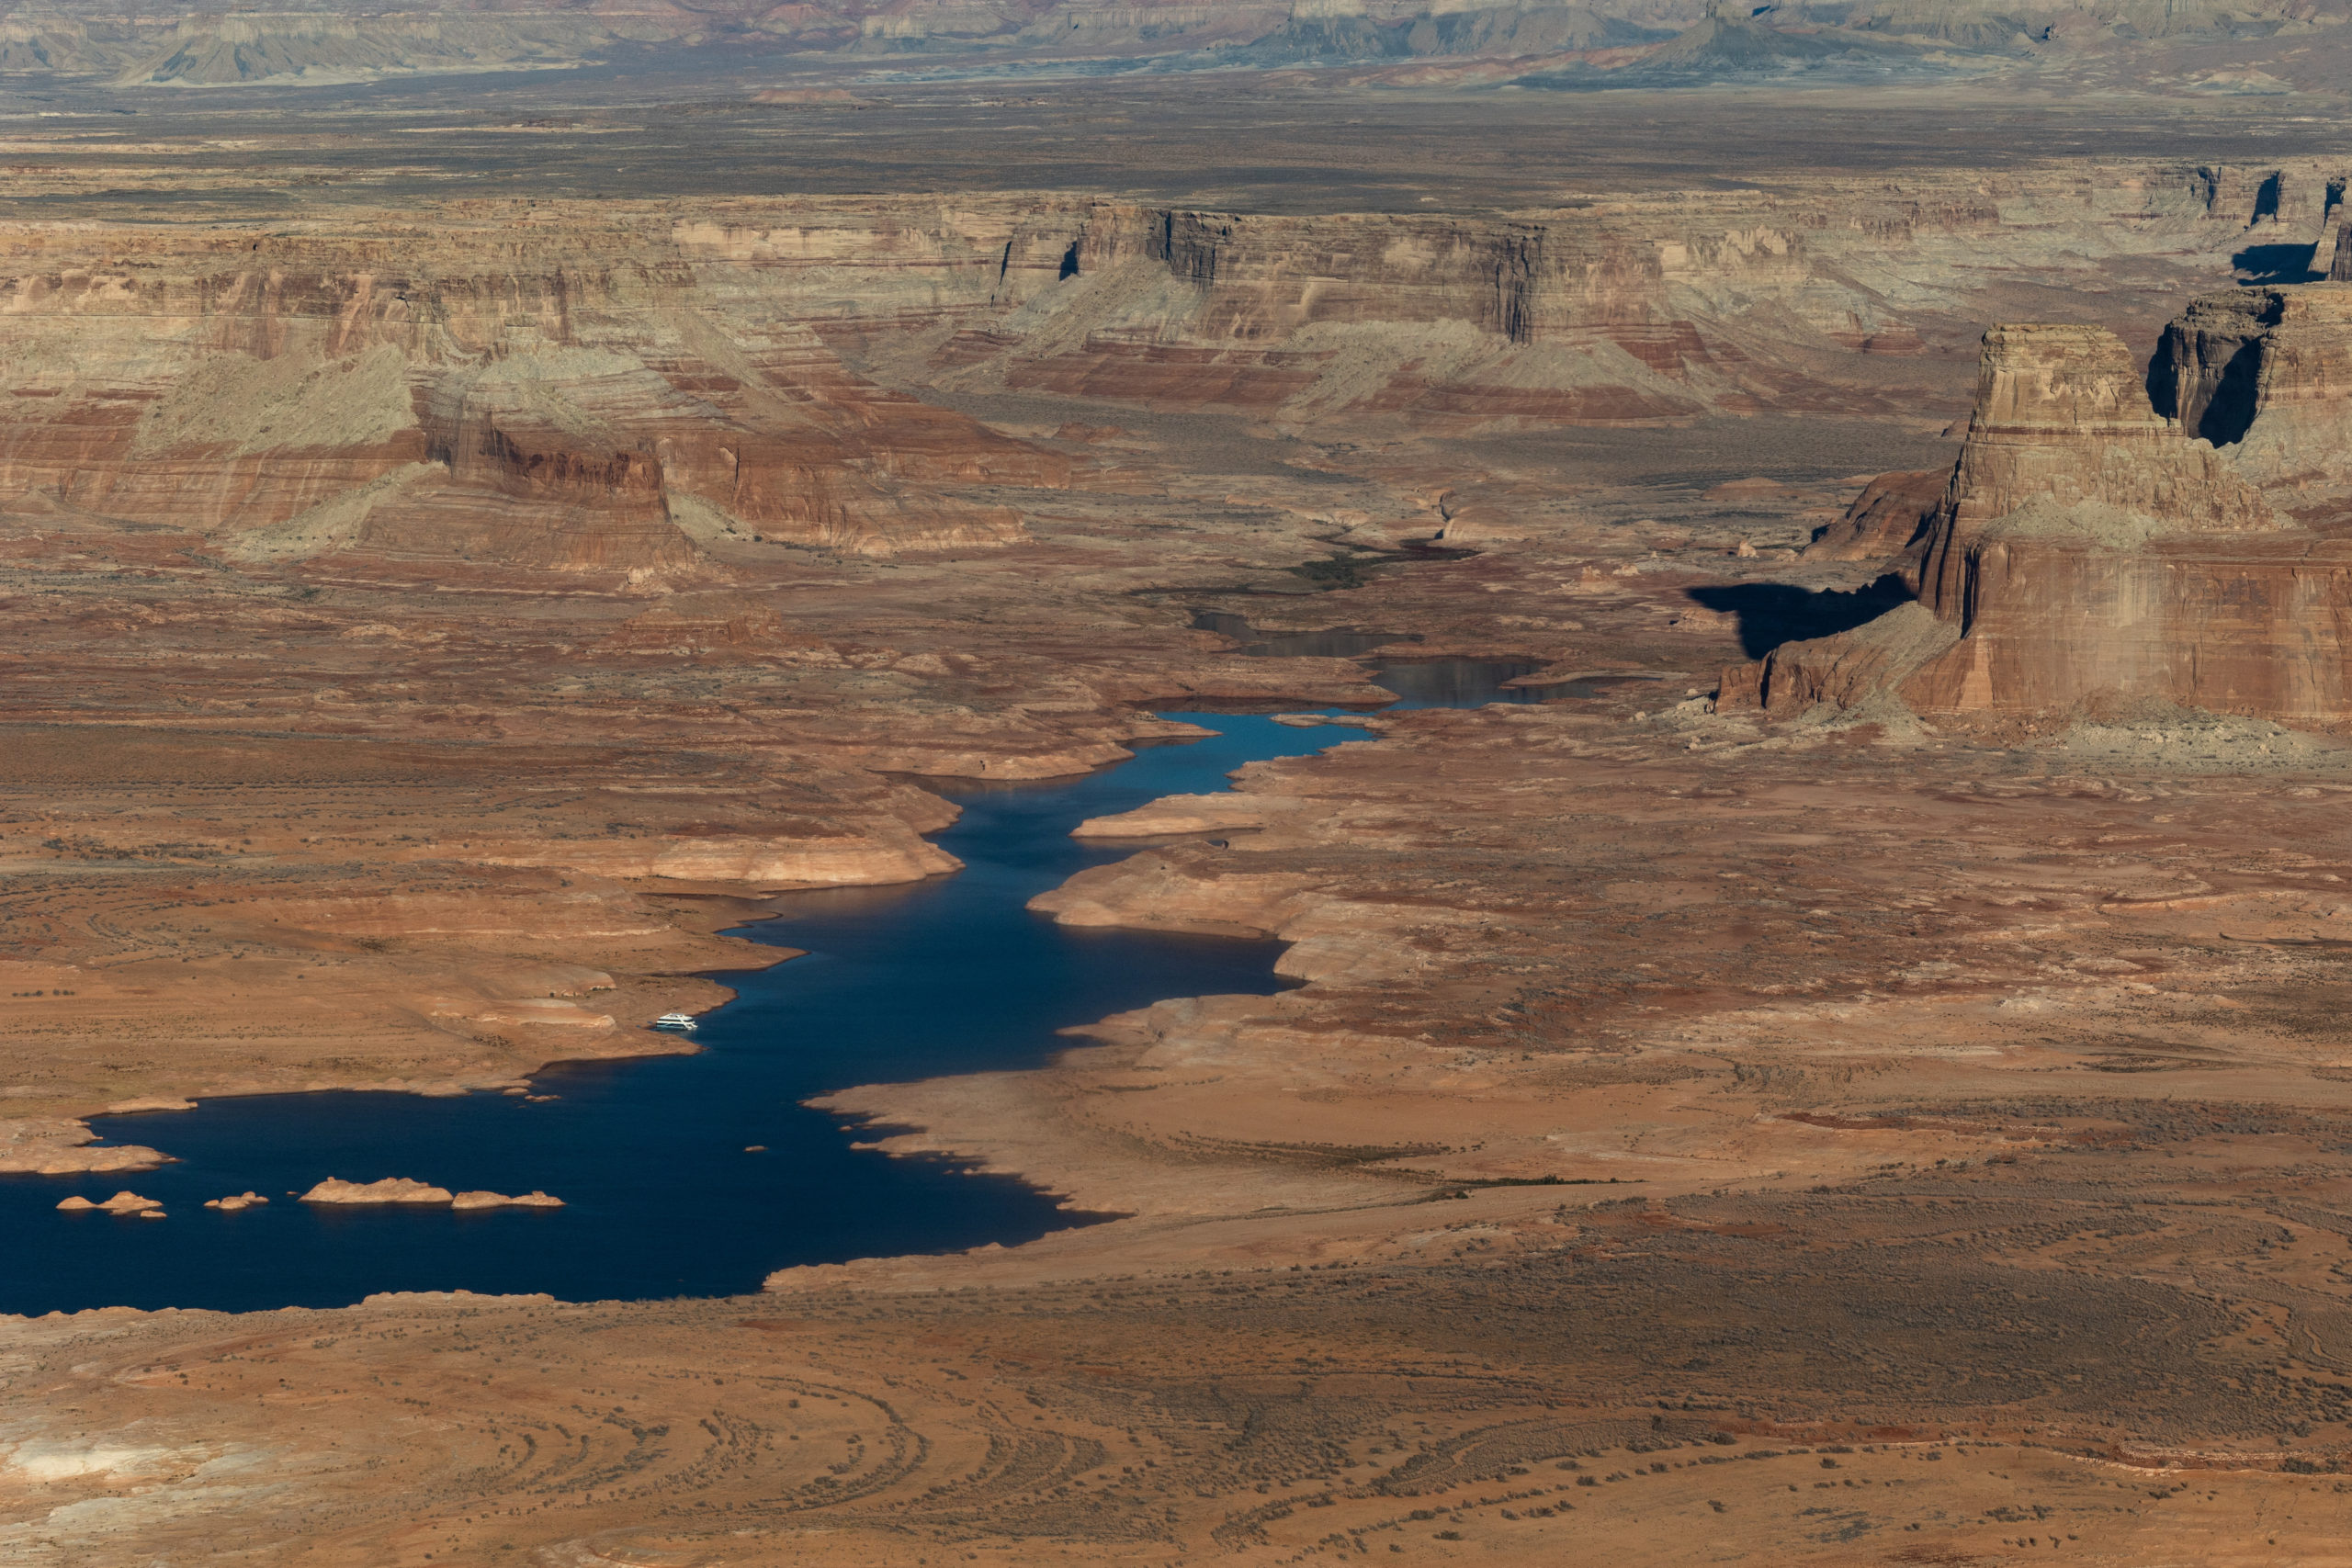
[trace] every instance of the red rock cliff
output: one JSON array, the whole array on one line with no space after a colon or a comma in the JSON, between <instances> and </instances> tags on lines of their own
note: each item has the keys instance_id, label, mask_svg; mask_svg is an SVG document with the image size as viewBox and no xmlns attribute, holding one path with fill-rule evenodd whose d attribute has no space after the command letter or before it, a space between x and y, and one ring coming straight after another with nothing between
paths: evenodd
<instances>
[{"instance_id":1,"label":"red rock cliff","mask_svg":"<svg viewBox=\"0 0 2352 1568\"><path fill-rule=\"evenodd\" d=\"M1928 525L1917 581L1920 606L1905 608L1900 636L1881 626L1780 649L1759 664L1726 673L1723 700L1788 711L1819 699L1849 704L1890 685L1920 712L2062 712L2105 698L2157 698L2209 709L2321 723L2352 715L2352 518L2326 499L2352 410L2352 289L2321 285L2251 291L2196 302L2168 331L2149 378L2112 333L2083 326L2004 325L1986 333L1969 437ZM2181 417L2160 412L2145 389L2150 378ZM1946 631L1927 636L1921 609Z\"/></svg>"}]
</instances>

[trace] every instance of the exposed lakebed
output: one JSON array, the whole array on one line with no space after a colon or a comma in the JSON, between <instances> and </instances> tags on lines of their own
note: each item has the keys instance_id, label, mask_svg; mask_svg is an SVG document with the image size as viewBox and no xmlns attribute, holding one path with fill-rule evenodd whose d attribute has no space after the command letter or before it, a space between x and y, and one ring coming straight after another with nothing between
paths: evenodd
<instances>
[{"instance_id":1,"label":"exposed lakebed","mask_svg":"<svg viewBox=\"0 0 2352 1568\"><path fill-rule=\"evenodd\" d=\"M177 1157L155 1171L68 1178L0 1177L0 1312L33 1314L100 1305L230 1309L340 1305L382 1291L544 1292L570 1300L722 1295L749 1292L782 1266L1019 1242L1090 1220L1012 1178L974 1175L947 1159L893 1159L854 1146L869 1134L800 1102L849 1085L1035 1066L1069 1046L1055 1032L1170 996L1273 992L1275 942L1065 929L1024 909L1029 897L1132 848L1070 839L1076 823L1171 794L1214 792L1243 762L1307 753L1357 736L1349 728L1285 727L1263 716L1172 714L1216 731L1200 741L1148 747L1121 765L1078 780L1021 785L935 784L965 811L938 842L967 863L961 874L909 886L810 891L780 899L781 917L740 930L749 941L808 950L803 958L728 977L739 998L701 1021L698 1054L550 1066L533 1080L539 1101L486 1092L438 1100L395 1093L336 1092L209 1100L196 1111L95 1119L107 1141L151 1144ZM562 1209L454 1213L446 1208L311 1206L291 1196L330 1175L356 1182L406 1176L451 1189L559 1194ZM1500 683L1526 671L1515 663L1380 666L1403 707L1524 699ZM101 1200L125 1188L164 1203L164 1221L54 1210L69 1193ZM203 1201L253 1189L271 1203L224 1214Z\"/></svg>"}]
</instances>

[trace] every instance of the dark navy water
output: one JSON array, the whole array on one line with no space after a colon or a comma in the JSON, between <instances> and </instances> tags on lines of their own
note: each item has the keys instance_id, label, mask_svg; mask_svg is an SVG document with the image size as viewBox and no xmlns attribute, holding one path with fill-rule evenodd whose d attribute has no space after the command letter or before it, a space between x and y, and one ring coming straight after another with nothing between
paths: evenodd
<instances>
[{"instance_id":1,"label":"dark navy water","mask_svg":"<svg viewBox=\"0 0 2352 1568\"><path fill-rule=\"evenodd\" d=\"M962 873L909 886L791 894L782 916L735 934L808 953L772 968L728 976L740 998L702 1020L695 1055L555 1066L533 1080L546 1102L486 1092L453 1098L345 1092L217 1099L194 1111L94 1119L107 1142L151 1144L177 1158L156 1171L70 1178L0 1176L0 1312L32 1314L109 1304L230 1309L345 1304L384 1290L544 1292L570 1301L721 1295L756 1291L766 1272L787 1266L1015 1243L1103 1217L1073 1213L1013 1179L978 1175L947 1159L893 1159L852 1145L874 1133L803 1106L804 1100L854 1085L1036 1066L1069 1045L1056 1031L1170 997L1273 991L1278 942L1063 928L1023 908L1030 896L1134 849L1070 839L1076 823L1176 793L1214 792L1243 762L1314 751L1358 735L1337 727L1290 728L1256 716L1182 714L1213 738L1144 748L1131 761L1081 779L1033 785L939 785L965 813L937 841L967 863ZM291 1197L330 1175L356 1182L402 1176L454 1190L547 1190L565 1200L560 1211L311 1206ZM163 1221L55 1211L69 1193L101 1201L125 1188L164 1204ZM1469 699L1458 671L1436 696L1407 696L1399 706L1506 698L1504 664ZM225 1214L202 1201L252 1189L270 1205Z\"/></svg>"},{"instance_id":2,"label":"dark navy water","mask_svg":"<svg viewBox=\"0 0 2352 1568\"><path fill-rule=\"evenodd\" d=\"M1391 707L1473 706L1493 702L1523 703L1542 702L1557 694L1545 687L1510 686L1501 683L1535 673L1546 666L1540 660L1486 660L1446 657L1442 659L1386 659L1372 661L1374 677L1378 685L1397 694L1399 701Z\"/></svg>"},{"instance_id":3,"label":"dark navy water","mask_svg":"<svg viewBox=\"0 0 2352 1568\"><path fill-rule=\"evenodd\" d=\"M1385 645L1421 640L1416 635L1401 637L1396 633L1343 628L1312 631L1276 631L1257 629L1244 616L1231 613L1204 610L1195 612L1191 624L1194 629L1212 631L1235 639L1242 654L1253 657L1296 657L1358 658Z\"/></svg>"},{"instance_id":4,"label":"dark navy water","mask_svg":"<svg viewBox=\"0 0 2352 1568\"><path fill-rule=\"evenodd\" d=\"M1402 637L1388 632L1340 628L1312 631L1271 631L1255 628L1243 615L1203 609L1194 613L1192 626L1229 637L1240 645L1237 651L1250 657L1313 657L1361 659L1370 665L1376 683L1397 695L1399 707L1461 706L1494 702L1539 702L1556 694L1542 687L1514 687L1505 683L1545 669L1544 661L1415 657L1401 650L1402 645L1421 640L1418 636ZM1375 658L1369 656L1385 646L1392 651Z\"/></svg>"}]
</instances>

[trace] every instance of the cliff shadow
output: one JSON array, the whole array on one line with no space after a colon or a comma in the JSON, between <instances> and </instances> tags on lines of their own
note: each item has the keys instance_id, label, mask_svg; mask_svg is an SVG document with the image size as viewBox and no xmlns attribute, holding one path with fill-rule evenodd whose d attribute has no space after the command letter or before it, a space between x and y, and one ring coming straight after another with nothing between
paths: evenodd
<instances>
[{"instance_id":1,"label":"cliff shadow","mask_svg":"<svg viewBox=\"0 0 2352 1568\"><path fill-rule=\"evenodd\" d=\"M2256 244L2233 254L2231 260L2243 285L2296 284L2318 280L2321 276L2311 269L2315 247L2312 242Z\"/></svg>"},{"instance_id":2,"label":"cliff shadow","mask_svg":"<svg viewBox=\"0 0 2352 1568\"><path fill-rule=\"evenodd\" d=\"M2188 422L2193 415L2193 434L2220 447L2242 440L2258 412L2258 377L2261 357L2256 341L2243 343L2223 365L2221 377L2212 383L2202 408L2184 407L2179 398L2181 365L2177 352L2178 338L2168 330L2149 361L2143 380L2153 409L2165 418Z\"/></svg>"},{"instance_id":3,"label":"cliff shadow","mask_svg":"<svg viewBox=\"0 0 2352 1568\"><path fill-rule=\"evenodd\" d=\"M1738 616L1741 649L1750 658L1759 658L1785 643L1834 635L1860 626L1917 596L1897 574L1888 572L1861 589L1813 591L1793 584L1763 582L1704 586L1688 590L1688 597L1708 609Z\"/></svg>"},{"instance_id":4,"label":"cliff shadow","mask_svg":"<svg viewBox=\"0 0 2352 1568\"><path fill-rule=\"evenodd\" d=\"M2147 363L2143 376L2143 385L2154 412L2163 418L2177 420L2182 418L2177 391L2177 376L2179 363L2173 333L2166 332L2160 338Z\"/></svg>"}]
</instances>

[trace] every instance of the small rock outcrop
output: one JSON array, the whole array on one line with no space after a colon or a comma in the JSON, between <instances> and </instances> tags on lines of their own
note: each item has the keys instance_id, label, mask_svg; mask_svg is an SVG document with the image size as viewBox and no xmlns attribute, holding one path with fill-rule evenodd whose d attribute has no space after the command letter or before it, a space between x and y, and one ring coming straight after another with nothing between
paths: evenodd
<instances>
[{"instance_id":1,"label":"small rock outcrop","mask_svg":"<svg viewBox=\"0 0 2352 1568\"><path fill-rule=\"evenodd\" d=\"M386 1179L366 1184L353 1183L329 1177L300 1195L300 1202L359 1205L404 1204L449 1204L454 1201L450 1190L407 1179Z\"/></svg>"},{"instance_id":2,"label":"small rock outcrop","mask_svg":"<svg viewBox=\"0 0 2352 1568\"><path fill-rule=\"evenodd\" d=\"M509 1195L484 1190L453 1192L448 1189L406 1179L386 1179L363 1185L329 1178L300 1196L303 1202L357 1205L446 1205L458 1212L499 1208L554 1208L565 1206L560 1199L537 1190L523 1195ZM225 1208L244 1207L244 1201L267 1201L249 1192L243 1200L223 1199L206 1205Z\"/></svg>"},{"instance_id":3,"label":"small rock outcrop","mask_svg":"<svg viewBox=\"0 0 2352 1568\"><path fill-rule=\"evenodd\" d=\"M249 1190L243 1193L207 1201L203 1207L226 1212L236 1212L249 1207L267 1204L269 1199Z\"/></svg>"},{"instance_id":4,"label":"small rock outcrop","mask_svg":"<svg viewBox=\"0 0 2352 1568\"><path fill-rule=\"evenodd\" d=\"M457 1193L451 1201L452 1209L459 1211L514 1207L533 1208L556 1208L564 1206L562 1200L535 1189L530 1193L512 1196L487 1190L469 1190Z\"/></svg>"},{"instance_id":5,"label":"small rock outcrop","mask_svg":"<svg viewBox=\"0 0 2352 1568\"><path fill-rule=\"evenodd\" d=\"M1860 707L1874 694L1899 688L1924 666L1953 648L1960 629L1917 603L1905 604L1851 631L1783 645L1758 661L1725 670L1717 699L1719 710L1760 709L1770 717L1791 716L1825 703L1846 708Z\"/></svg>"},{"instance_id":6,"label":"small rock outcrop","mask_svg":"<svg viewBox=\"0 0 2352 1568\"><path fill-rule=\"evenodd\" d=\"M164 1217L163 1206L160 1201L124 1190L100 1203L78 1195L69 1197L58 1203L55 1208L63 1212L103 1212L118 1215L136 1215L159 1218Z\"/></svg>"},{"instance_id":7,"label":"small rock outcrop","mask_svg":"<svg viewBox=\"0 0 2352 1568\"><path fill-rule=\"evenodd\" d=\"M111 1115L164 1111L185 1111L196 1109L196 1103L182 1097L166 1095L142 1097L113 1102L106 1106L106 1113Z\"/></svg>"},{"instance_id":8,"label":"small rock outcrop","mask_svg":"<svg viewBox=\"0 0 2352 1568\"><path fill-rule=\"evenodd\" d=\"M172 1157L144 1145L104 1145L85 1122L64 1118L0 1119L0 1172L50 1175L150 1170L168 1162Z\"/></svg>"},{"instance_id":9,"label":"small rock outcrop","mask_svg":"<svg viewBox=\"0 0 2352 1568\"><path fill-rule=\"evenodd\" d=\"M1949 488L1951 476L1948 469L1890 472L1872 479L1838 521L1826 526L1804 551L1807 559L1842 560L1873 560L1894 555L1917 541L1939 509Z\"/></svg>"}]
</instances>

